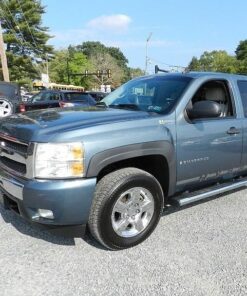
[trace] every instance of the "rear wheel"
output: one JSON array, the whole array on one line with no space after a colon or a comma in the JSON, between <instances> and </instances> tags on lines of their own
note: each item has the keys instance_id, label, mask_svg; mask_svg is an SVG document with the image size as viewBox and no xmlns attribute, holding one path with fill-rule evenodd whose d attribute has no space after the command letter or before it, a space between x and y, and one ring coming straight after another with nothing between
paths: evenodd
<instances>
[{"instance_id":1,"label":"rear wheel","mask_svg":"<svg viewBox=\"0 0 247 296\"><path fill-rule=\"evenodd\" d=\"M102 244L106 247L114 250L128 248L137 245L147 238L154 230L160 218L163 207L163 195L161 187L157 180L150 174L142 170L134 168L124 168L109 174L102 178L97 185L94 199L88 223L91 234Z\"/></svg>"},{"instance_id":2,"label":"rear wheel","mask_svg":"<svg viewBox=\"0 0 247 296\"><path fill-rule=\"evenodd\" d=\"M3 97L0 97L0 117L5 117L10 115L13 114L13 105L10 101Z\"/></svg>"}]
</instances>

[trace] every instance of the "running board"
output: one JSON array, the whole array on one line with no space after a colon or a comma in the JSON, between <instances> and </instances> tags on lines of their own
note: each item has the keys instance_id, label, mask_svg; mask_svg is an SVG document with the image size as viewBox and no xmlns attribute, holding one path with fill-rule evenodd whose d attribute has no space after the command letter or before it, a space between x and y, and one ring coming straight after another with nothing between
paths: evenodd
<instances>
[{"instance_id":1,"label":"running board","mask_svg":"<svg viewBox=\"0 0 247 296\"><path fill-rule=\"evenodd\" d=\"M231 183L227 183L214 186L206 189L184 194L180 196L172 198L172 202L181 207L213 196L229 191L243 187L247 186L247 178L242 178L241 180L235 181L231 181Z\"/></svg>"}]
</instances>

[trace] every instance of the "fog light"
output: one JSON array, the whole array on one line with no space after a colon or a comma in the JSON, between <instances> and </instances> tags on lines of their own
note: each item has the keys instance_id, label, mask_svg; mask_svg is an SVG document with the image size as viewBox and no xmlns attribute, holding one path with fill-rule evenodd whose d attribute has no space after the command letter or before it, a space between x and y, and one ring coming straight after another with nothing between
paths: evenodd
<instances>
[{"instance_id":1,"label":"fog light","mask_svg":"<svg viewBox=\"0 0 247 296\"><path fill-rule=\"evenodd\" d=\"M54 219L54 216L52 211L50 210L42 209L38 209L38 213L39 217L41 217L47 219Z\"/></svg>"}]
</instances>

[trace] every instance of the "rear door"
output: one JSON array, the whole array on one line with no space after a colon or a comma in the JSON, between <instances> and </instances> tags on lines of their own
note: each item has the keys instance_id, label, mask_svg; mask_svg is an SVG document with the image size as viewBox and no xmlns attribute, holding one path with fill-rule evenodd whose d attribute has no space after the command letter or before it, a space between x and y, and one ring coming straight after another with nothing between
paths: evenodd
<instances>
[{"instance_id":1,"label":"rear door","mask_svg":"<svg viewBox=\"0 0 247 296\"><path fill-rule=\"evenodd\" d=\"M242 167L244 171L247 171L247 80L241 79L237 79L235 85L240 99L239 101L241 102L241 106L243 110L242 114L243 118L243 150L242 163Z\"/></svg>"},{"instance_id":2,"label":"rear door","mask_svg":"<svg viewBox=\"0 0 247 296\"><path fill-rule=\"evenodd\" d=\"M34 96L31 103L25 104L26 106L26 110L30 110L43 109L50 108L59 107L60 94L59 92L49 91L44 91L46 92L42 92Z\"/></svg>"}]
</instances>

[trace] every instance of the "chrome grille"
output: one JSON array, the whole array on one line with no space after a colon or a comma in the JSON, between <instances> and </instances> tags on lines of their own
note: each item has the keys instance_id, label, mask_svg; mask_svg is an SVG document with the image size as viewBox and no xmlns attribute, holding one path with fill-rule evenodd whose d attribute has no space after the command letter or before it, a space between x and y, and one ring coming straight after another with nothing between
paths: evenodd
<instances>
[{"instance_id":1,"label":"chrome grille","mask_svg":"<svg viewBox=\"0 0 247 296\"><path fill-rule=\"evenodd\" d=\"M1 165L10 169L13 171L17 172L18 174L25 175L26 173L26 165L21 163L19 163L10 159L6 157L1 157L0 159L0 163Z\"/></svg>"},{"instance_id":2,"label":"chrome grille","mask_svg":"<svg viewBox=\"0 0 247 296\"><path fill-rule=\"evenodd\" d=\"M25 176L27 175L27 162L29 150L29 145L26 143L22 142L17 139L13 138L12 137L0 134L0 166L4 169L11 172L16 175Z\"/></svg>"}]
</instances>

